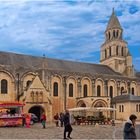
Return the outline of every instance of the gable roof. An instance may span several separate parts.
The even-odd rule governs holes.
[[[23,68],[34,70],[32,69],[40,69],[44,67],[46,69],[55,70],[59,70],[69,72],[90,73],[88,74],[101,74],[118,75],[122,75],[114,71],[109,67],[105,65],[98,64],[86,63],[70,61],[54,59],[50,58],[38,57],[26,55],[21,54],[17,54],[8,52],[1,52],[0,50],[0,65],[6,66],[8,65],[12,71],[14,69],[19,69],[23,70]]]

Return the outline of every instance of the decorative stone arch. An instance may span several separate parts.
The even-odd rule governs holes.
[[[95,100],[92,104],[92,107],[108,107],[108,106],[107,102],[102,99],[97,99],[99,100]]]
[[[34,77],[38,74],[30,71],[28,71],[26,72],[20,76],[19,80],[22,82],[23,88],[23,89],[27,89],[29,84],[26,82],[30,81],[30,84],[33,79],[34,78],[36,78]]]
[[[87,107],[88,105],[88,103],[82,100],[81,100],[77,102],[77,107]]]
[[[70,79],[72,79],[76,82],[77,81],[76,77],[75,77],[71,75],[67,77],[66,82]]]
[[[68,92],[67,96],[69,97],[70,88],[69,90],[70,87],[69,86],[71,83],[73,86],[73,97],[78,97],[77,86],[77,81],[75,77],[73,76],[69,76],[66,80],[67,85],[68,89],[67,87],[67,94]]]
[[[1,72],[6,74],[10,77],[12,82],[14,82],[15,78],[13,74],[6,70],[0,70],[0,74]]]
[[[62,83],[62,76],[58,74],[54,74],[50,77],[53,79],[55,77],[59,78],[61,81]]]
[[[104,83],[103,79],[99,78],[98,77],[95,81],[95,92],[97,97],[98,86],[100,86],[100,96],[103,96],[104,90]]]
[[[26,76],[31,75],[36,76],[36,73],[29,71],[25,72],[25,73],[21,75],[21,81],[23,81]]]
[[[82,91],[82,97],[83,95],[83,98],[85,93],[83,93],[87,91],[87,96],[92,96],[92,91],[91,87],[92,89],[91,79],[88,77],[84,77],[81,79]],[[86,87],[86,88],[85,89],[85,87]]]
[[[117,85],[116,87],[117,83],[114,79],[110,79],[108,82],[108,95],[111,96],[111,95],[109,94],[113,94],[112,97],[118,96],[117,95]],[[112,91],[110,91],[111,89],[111,85],[113,87]],[[111,93],[112,92],[114,93]]]
[[[130,84],[130,93],[133,95],[137,95],[137,83],[134,81],[133,80]]]
[[[123,80],[120,82],[120,95],[123,94],[124,94],[128,93],[128,89],[127,82]]]

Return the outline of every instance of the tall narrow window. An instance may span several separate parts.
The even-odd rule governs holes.
[[[121,112],[121,105],[119,105],[119,112]]]
[[[123,57],[124,54],[124,48],[122,46],[121,53]]]
[[[87,85],[85,84],[83,88],[84,96],[85,97],[87,97]]]
[[[119,53],[119,49],[117,45],[116,47],[116,55],[120,54]]]
[[[124,87],[121,87],[121,95],[122,95],[124,91]]]
[[[115,30],[113,30],[113,36],[115,39]]]
[[[26,84],[26,88],[27,86],[28,88],[31,83],[31,81],[29,79]]]
[[[107,50],[105,48],[105,58],[107,58]]]
[[[132,95],[134,95],[135,94],[134,89],[133,87],[132,89]]]
[[[54,82],[53,87],[53,94],[54,96],[58,96],[58,83],[56,82]]]
[[[8,84],[7,80],[3,79],[1,81],[1,93],[3,94],[7,94],[8,92]]]
[[[124,112],[124,106],[122,104],[122,112]]]
[[[69,85],[69,97],[73,97],[73,84],[71,82]]]
[[[101,95],[101,88],[99,84],[97,87],[97,97],[100,97]]]
[[[111,56],[111,45],[109,48],[109,56]]]
[[[116,34],[116,38],[118,38],[118,35],[119,31],[117,30]]]
[[[110,39],[111,39],[110,32],[108,32],[109,38]]]
[[[114,87],[110,86],[110,98],[113,98],[113,88]]]
[[[140,111],[140,103],[139,105],[139,113]]]

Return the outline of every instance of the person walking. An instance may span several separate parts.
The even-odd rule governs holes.
[[[124,139],[137,139],[135,131],[135,127],[136,123],[135,125],[137,117],[137,116],[133,114],[131,116],[130,114],[129,120],[125,123],[124,128]]]
[[[44,112],[41,116],[41,121],[43,128],[46,128],[46,116]]]
[[[61,111],[59,119],[60,121],[60,126],[63,127],[63,123],[64,115]]]
[[[57,112],[55,116],[54,115],[54,120],[56,124],[57,128],[59,125],[59,116]]]
[[[72,139],[71,136],[70,136],[73,129],[72,129],[70,121],[70,115],[68,110],[67,109],[64,115],[63,122],[64,120],[64,139],[68,139],[66,138],[71,139]],[[68,132],[67,138],[66,136],[66,132]]]

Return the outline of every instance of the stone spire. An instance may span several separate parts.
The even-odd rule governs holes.
[[[108,23],[106,30],[117,28],[122,29],[122,28],[118,19],[115,13],[114,9],[113,7],[112,14]]]

